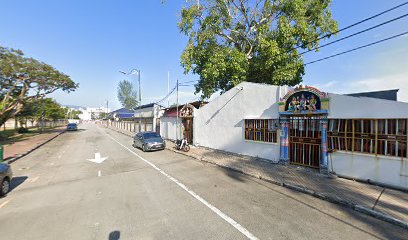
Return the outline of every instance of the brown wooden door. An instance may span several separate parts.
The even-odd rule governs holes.
[[[289,153],[290,163],[314,168],[319,168],[320,159],[321,155],[321,142],[320,121],[320,117],[307,117],[300,116],[298,117],[291,117],[290,121],[289,130]]]
[[[184,136],[187,140],[189,144],[192,144],[193,142],[193,118],[189,117],[186,117],[182,119],[183,127],[183,132]]]
[[[160,119],[156,119],[156,133],[160,134]]]

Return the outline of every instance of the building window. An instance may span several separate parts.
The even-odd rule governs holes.
[[[277,138],[278,120],[276,119],[245,119],[245,134],[244,136],[245,140],[246,140],[275,143],[277,142]]]
[[[329,119],[328,140],[330,149],[356,152],[389,156],[402,157],[407,157],[407,119]]]

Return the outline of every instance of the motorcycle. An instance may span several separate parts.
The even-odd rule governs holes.
[[[181,150],[185,152],[188,152],[190,149],[190,147],[188,143],[186,138],[181,139],[183,140],[177,140],[176,143],[176,148],[177,150]]]

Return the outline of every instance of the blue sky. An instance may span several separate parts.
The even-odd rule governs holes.
[[[194,80],[198,77],[184,75],[180,63],[180,55],[187,41],[186,37],[179,33],[177,26],[180,10],[185,1],[168,0],[164,5],[160,0],[139,1],[125,0],[112,1],[108,0],[89,1],[71,0],[54,1],[50,0],[27,1],[17,0],[10,1],[0,0],[1,19],[0,26],[0,45],[20,49],[28,55],[50,64],[73,78],[81,87],[75,92],[69,94],[58,92],[51,95],[62,104],[103,107],[108,99],[112,108],[120,107],[116,97],[116,88],[119,81],[126,77],[117,71],[135,68],[142,70],[142,103],[155,102],[167,93],[167,73],[170,72],[170,85],[174,87],[176,79],[183,81]],[[402,37],[388,42],[318,63],[307,66],[303,84],[313,85],[324,91],[343,93],[397,88],[401,89],[399,96],[402,101],[408,101],[408,37]],[[340,28],[348,25],[404,2],[406,0],[333,0],[332,9],[334,19],[338,21]],[[310,61],[365,44],[399,33],[408,31],[408,17],[361,35],[323,49],[318,53],[309,53],[305,55],[305,62]],[[408,5],[376,19],[341,33],[336,38],[344,36],[393,18],[408,13]],[[185,87],[180,90],[181,102],[195,100],[199,97],[193,95],[194,88]],[[170,102],[176,101],[171,97]]]

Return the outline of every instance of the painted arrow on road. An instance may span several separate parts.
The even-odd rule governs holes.
[[[105,157],[101,158],[101,154],[99,153],[95,153],[95,159],[88,159],[89,161],[100,164],[101,163],[107,159],[109,157]]]

